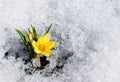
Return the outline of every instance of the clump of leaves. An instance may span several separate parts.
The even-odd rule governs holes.
[[[32,45],[32,40],[37,41],[38,39],[37,31],[36,31],[35,27],[31,25],[31,29],[29,27],[27,30],[25,34],[19,30],[17,28],[16,31],[19,35],[20,36],[22,41],[25,45],[26,48],[29,53],[29,58],[30,60],[34,58],[35,58],[35,56],[36,54]],[[45,35],[50,31],[52,24],[51,24],[46,31],[44,35]],[[32,29],[32,31],[30,30]]]

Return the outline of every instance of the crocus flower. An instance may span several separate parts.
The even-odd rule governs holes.
[[[37,41],[32,41],[32,45],[34,49],[34,51],[38,54],[40,54],[48,57],[49,56],[53,53],[51,49],[55,47],[56,46],[56,42],[54,41],[49,41],[50,37],[50,34],[48,33],[44,36],[40,36]]]

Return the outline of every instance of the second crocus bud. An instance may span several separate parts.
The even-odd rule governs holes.
[[[34,40],[34,36],[32,32],[30,32],[29,35],[29,40],[32,41]]]

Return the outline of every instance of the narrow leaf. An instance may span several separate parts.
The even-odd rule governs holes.
[[[49,32],[52,26],[52,23],[48,28],[45,33],[45,35]]]
[[[16,31],[19,35],[21,38],[24,44],[25,42],[26,44],[26,39],[23,33],[17,29],[16,30]]]
[[[28,33],[30,33],[31,32],[29,28],[28,29]]]
[[[34,27],[31,25],[34,36],[34,40],[37,41],[37,32],[35,28],[36,27]]]
[[[34,50],[32,46],[31,42],[28,42],[28,50],[30,58],[30,59],[34,58]]]

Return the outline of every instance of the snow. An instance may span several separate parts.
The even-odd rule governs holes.
[[[120,4],[120,0],[23,0],[0,0],[0,56],[0,82],[120,82],[120,63],[119,65],[120,59]],[[53,25],[51,31],[51,39],[55,39],[59,43],[54,53],[49,59],[51,64],[44,69],[40,71],[35,71],[32,75],[26,74],[24,70],[25,66],[21,58],[16,59],[14,58],[15,52],[19,51],[19,53],[24,54],[21,50],[21,46],[19,42],[19,37],[15,31],[15,27],[23,31],[32,24],[36,27],[39,32],[39,35],[43,34],[45,30],[52,22]],[[60,58],[62,54],[64,56],[69,54],[73,54],[65,61],[63,60],[64,65],[63,69],[55,72],[49,76],[45,76],[45,74],[55,67],[58,63],[57,58]],[[6,51],[10,51],[10,55],[8,59],[4,59],[4,55]]]

